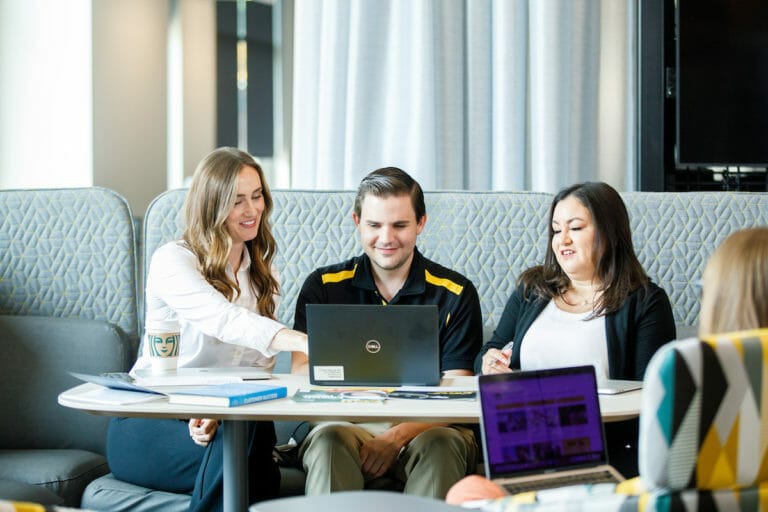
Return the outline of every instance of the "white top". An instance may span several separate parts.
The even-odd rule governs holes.
[[[525,334],[523,338],[520,355],[521,369],[525,370],[587,365],[594,365],[597,379],[608,379],[608,362],[607,339],[605,331],[605,317],[601,316],[590,320],[584,320],[592,313],[569,313],[557,308],[554,301],[550,301]]]
[[[179,367],[252,366],[269,369],[274,366],[274,356],[278,351],[268,348],[275,334],[285,326],[258,313],[257,297],[249,285],[248,271],[251,260],[245,248],[238,274],[238,281],[241,285],[241,293],[233,302],[229,302],[225,297],[206,281],[198,270],[195,256],[179,240],[165,244],[156,250],[152,258],[146,284],[146,323],[161,320],[177,320],[180,325]],[[150,368],[149,353],[144,336],[144,348],[133,369]],[[231,267],[227,265],[227,274],[234,279]]]

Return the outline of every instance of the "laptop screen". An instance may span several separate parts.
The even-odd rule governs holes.
[[[310,384],[324,386],[371,386],[438,385],[440,381],[440,356],[438,310],[436,305],[402,305],[306,304],[310,375]]]
[[[489,477],[513,476],[550,469],[606,463],[603,429],[593,366],[575,367],[479,376],[479,394],[482,414],[481,421],[486,464]]]

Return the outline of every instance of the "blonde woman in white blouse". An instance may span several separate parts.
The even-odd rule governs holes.
[[[305,334],[287,328],[275,320],[280,286],[271,264],[276,248],[269,221],[273,202],[261,168],[250,155],[234,148],[219,148],[205,157],[195,172],[185,204],[186,228],[181,239],[162,246],[153,255],[147,279],[147,321],[177,320],[181,328],[179,367],[218,367],[245,366],[271,369],[274,365],[274,355],[281,351],[307,353],[307,339]],[[195,418],[188,421],[118,418],[111,421],[107,444],[107,455],[110,468],[117,479],[159,490],[192,493],[190,511],[220,510],[222,506],[222,464],[221,427],[216,420]],[[249,503],[276,496],[279,488],[279,471],[271,456],[276,438],[272,422],[254,422],[250,425],[249,462]],[[150,366],[148,358],[140,356],[133,370]],[[292,365],[294,371],[304,371],[298,363]]]

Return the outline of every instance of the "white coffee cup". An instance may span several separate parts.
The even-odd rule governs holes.
[[[146,346],[150,359],[153,373],[168,373],[176,370],[178,366],[178,361],[180,337],[180,328],[177,321],[167,320],[154,320],[147,321],[145,330]]]

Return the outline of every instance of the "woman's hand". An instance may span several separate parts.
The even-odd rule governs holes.
[[[278,331],[273,338],[270,344],[270,348],[281,351],[299,352],[308,353],[308,339],[306,333],[286,328]]]
[[[291,351],[291,373],[308,375],[308,338],[306,333],[286,328],[278,331],[275,335],[270,345],[270,348],[282,351]]]
[[[212,419],[193,419],[188,422],[190,436],[194,443],[199,445],[205,447],[212,441],[216,434],[219,425],[218,420]]]
[[[491,348],[482,356],[482,365],[481,370],[483,374],[488,374],[511,373],[513,370],[509,367],[512,350],[511,348],[503,350]]]
[[[302,352],[291,352],[291,374],[308,375],[309,371],[308,355]]]

